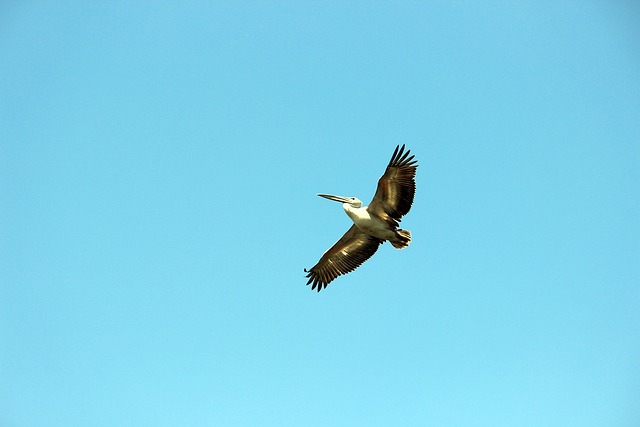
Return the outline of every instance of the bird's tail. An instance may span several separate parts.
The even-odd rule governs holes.
[[[407,230],[398,229],[396,232],[396,240],[390,241],[394,248],[398,249],[402,249],[408,246],[411,240],[411,232]]]

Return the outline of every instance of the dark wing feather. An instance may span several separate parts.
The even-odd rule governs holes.
[[[379,179],[377,189],[372,201],[369,205],[368,211],[381,217],[381,219],[388,221],[393,221],[397,227],[402,216],[408,213],[412,205],[414,198],[416,185],[415,180],[417,166],[417,160],[413,160],[415,156],[409,156],[410,150],[404,152],[405,146],[403,143],[402,147],[397,146],[383,176]]]
[[[337,243],[325,252],[317,264],[309,270],[305,270],[309,279],[307,285],[312,284],[312,290],[317,289],[318,292],[324,288],[332,281],[339,276],[353,271],[373,255],[383,241],[360,231],[354,224]]]

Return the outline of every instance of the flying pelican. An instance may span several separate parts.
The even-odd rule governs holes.
[[[417,163],[413,155],[409,156],[410,150],[404,151],[405,145],[396,147],[384,174],[379,180],[376,192],[369,206],[362,206],[362,201],[355,197],[344,197],[318,193],[317,196],[340,202],[346,213],[354,223],[341,239],[325,252],[316,265],[309,270],[304,269],[309,279],[307,285],[312,284],[312,290],[320,291],[338,276],[349,273],[357,268],[374,254],[382,243],[387,240],[397,249],[402,249],[408,246],[411,239],[410,231],[397,228],[402,216],[408,213],[412,205],[415,192],[415,178]]]

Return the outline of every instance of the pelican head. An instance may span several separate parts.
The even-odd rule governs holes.
[[[362,207],[362,201],[355,197],[348,197],[338,196],[326,194],[318,194],[316,195],[330,200],[331,200],[340,202],[344,204],[348,204],[352,207],[354,208],[358,208]]]

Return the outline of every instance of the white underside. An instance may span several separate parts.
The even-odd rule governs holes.
[[[342,206],[349,217],[350,217],[358,228],[364,232],[375,237],[386,240],[396,240],[396,235],[395,230],[390,228],[389,224],[383,221],[379,218],[375,216],[371,216],[367,210],[367,207],[355,208],[346,203]]]

